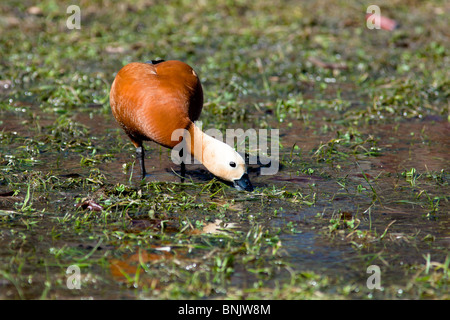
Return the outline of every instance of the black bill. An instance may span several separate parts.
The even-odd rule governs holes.
[[[252,191],[253,191],[253,187],[250,181],[247,173],[244,173],[240,179],[236,180],[234,180],[234,187],[239,190]]]

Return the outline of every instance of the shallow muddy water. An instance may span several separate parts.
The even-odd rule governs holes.
[[[390,287],[402,288],[408,285],[408,266],[422,263],[424,250],[436,260],[444,260],[450,241],[447,198],[434,199],[427,205],[423,198],[447,193],[448,183],[436,190],[435,182],[447,182],[448,175],[424,178],[426,172],[449,171],[449,123],[442,121],[416,121],[367,127],[367,131],[376,138],[380,154],[375,157],[353,152],[351,146],[343,146],[340,159],[326,163],[326,159],[314,163],[314,149],[335,138],[335,132],[318,133],[315,127],[294,119],[292,125],[279,124],[282,149],[279,171],[274,175],[259,175],[258,165],[251,165],[248,170],[255,189],[253,195],[234,192],[229,186],[224,198],[199,194],[190,201],[227,205],[225,217],[233,232],[247,233],[257,221],[281,244],[276,256],[290,267],[271,270],[271,281],[288,278],[290,270],[311,270],[325,277],[338,277],[353,284],[354,294],[383,295],[365,288],[368,265],[375,264],[383,267],[383,279],[390,296],[404,297]],[[3,112],[3,134],[12,142],[2,148],[3,165],[16,179],[13,185],[2,183],[0,208],[3,219],[1,227],[3,257],[9,257],[17,248],[24,257],[22,273],[29,274],[37,285],[15,290],[5,279],[3,297],[35,298],[45,292],[42,275],[34,275],[33,259],[47,261],[56,249],[72,251],[64,265],[70,264],[70,257],[80,259],[80,255],[96,261],[89,263],[89,276],[83,283],[90,290],[84,290],[81,297],[132,298],[135,294],[124,289],[143,262],[151,265],[177,262],[185,270],[198,270],[208,254],[201,249],[190,252],[193,244],[177,244],[170,238],[184,228],[176,211],[152,205],[154,218],[148,218],[146,206],[131,207],[122,218],[116,219],[112,228],[131,234],[153,229],[160,235],[150,241],[151,247],[123,251],[121,239],[98,238],[109,218],[92,220],[88,217],[96,214],[95,207],[76,207],[85,197],[100,203],[99,215],[106,203],[115,204],[100,194],[111,191],[116,186],[127,185],[137,192],[140,188],[138,167],[123,170],[123,164],[133,164],[134,150],[110,115],[75,116],[72,120],[89,132],[85,135],[67,138],[65,143],[70,144],[72,139],[80,138],[78,144],[87,149],[69,148],[65,151],[46,147],[44,143],[36,143],[35,161],[22,162],[18,151],[27,139],[45,140],[51,137],[50,129],[57,119],[40,112],[36,107],[27,106],[24,113]],[[171,162],[169,150],[147,142],[147,183],[174,183],[184,189],[174,171],[179,173],[179,167]],[[19,187],[19,194],[12,194],[21,179],[30,181],[34,172],[42,172],[47,180],[32,193],[33,213],[25,214],[21,205],[27,196],[27,190]],[[253,274],[237,263],[229,285],[246,288],[263,275]],[[206,184],[214,177],[201,165],[187,165],[188,184]],[[80,297],[74,291],[56,287],[48,291],[56,298]],[[142,278],[141,286],[156,288],[161,287],[160,279],[150,276]],[[198,219],[204,217],[203,209],[194,206],[182,215]],[[87,188],[94,165],[102,176],[100,183]],[[84,180],[84,185],[74,182],[74,186],[52,187],[53,180],[66,181]],[[75,227],[68,217],[82,216],[87,225]],[[417,170],[410,177],[400,174],[412,168]],[[82,164],[82,158],[93,158],[93,164]],[[140,189],[150,198],[155,191]],[[193,237],[202,234],[201,228],[195,228]],[[98,259],[110,268],[97,267]],[[6,164],[7,159],[17,161],[16,165]],[[96,159],[92,149],[98,155],[109,154]],[[45,267],[50,272],[53,262]],[[199,249],[205,240],[200,237]],[[112,205],[108,211],[117,211]],[[23,242],[17,239],[23,234]],[[302,172],[302,167],[311,169]],[[243,213],[247,219],[239,218]]]
[[[449,71],[442,66],[449,65],[447,5],[440,1],[380,2],[382,15],[398,21],[400,27],[394,30],[373,30],[366,27],[364,4],[351,1],[250,1],[233,4],[226,1],[135,1],[131,3],[94,1],[80,2],[81,29],[69,29],[66,24],[69,1],[6,1],[0,6],[0,299],[449,299],[450,187]],[[248,173],[255,189],[252,193],[240,192],[213,177],[202,165],[187,165],[187,180],[180,182],[180,167],[171,162],[170,151],[153,143],[145,143],[147,179],[140,182],[134,147],[111,115],[108,92],[115,75],[126,63],[162,58],[182,60],[193,66],[202,82],[205,99],[201,119],[205,129],[279,129],[279,143],[278,172],[265,176],[262,164],[249,164]],[[379,270],[378,278],[370,278],[372,268]],[[261,163],[269,154],[259,154]],[[249,147],[251,156],[257,151]]]

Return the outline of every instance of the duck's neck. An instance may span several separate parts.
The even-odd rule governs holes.
[[[192,123],[188,129],[190,136],[190,144],[187,140],[187,148],[191,155],[200,162],[204,164],[205,162],[204,151],[207,145],[214,142],[213,140],[217,140],[206,134],[198,127],[193,123]]]
[[[227,181],[233,181],[242,177],[245,171],[245,163],[241,156],[230,146],[222,141],[211,136],[205,133],[198,127],[192,123],[188,130],[190,138],[185,140],[187,150],[194,158],[200,162],[214,175]],[[230,166],[233,161],[236,166]]]

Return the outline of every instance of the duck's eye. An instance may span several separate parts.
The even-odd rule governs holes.
[[[233,162],[228,163],[230,164],[230,166],[234,168],[235,166],[236,168],[236,164],[237,163]]]

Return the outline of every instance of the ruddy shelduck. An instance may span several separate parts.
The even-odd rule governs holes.
[[[110,103],[113,115],[129,137],[136,148],[136,155],[139,160],[142,180],[146,174],[145,170],[143,141],[153,141],[165,147],[173,149],[183,138],[172,140],[172,134],[178,129],[184,129],[189,135],[186,144],[187,151],[205,166],[214,175],[226,181],[232,182],[237,189],[251,191],[253,188],[248,176],[244,159],[229,145],[206,134],[194,123],[200,116],[203,106],[203,92],[201,83],[195,71],[188,65],[180,61],[173,60],[169,61],[160,60],[143,63],[131,63],[123,67],[116,76],[112,85],[110,95]],[[181,171],[183,178],[185,171],[185,163],[181,162]]]

